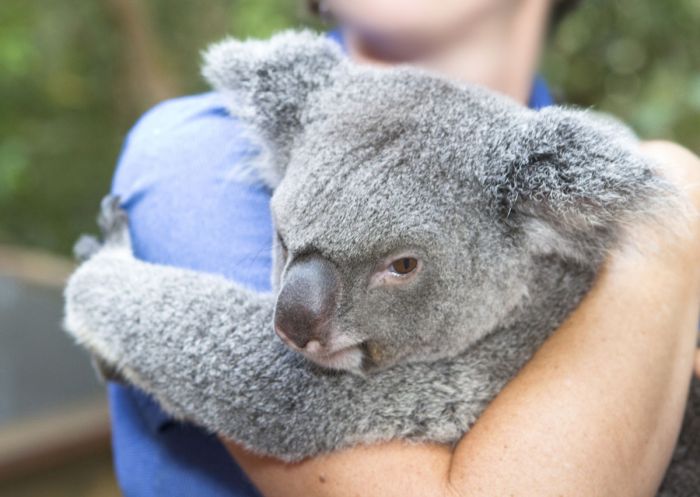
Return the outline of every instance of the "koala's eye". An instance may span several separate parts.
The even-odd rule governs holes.
[[[405,257],[396,260],[392,262],[390,266],[390,270],[394,273],[401,275],[408,274],[412,272],[417,268],[418,264],[417,259],[410,257]]]
[[[396,286],[403,286],[413,281],[418,274],[422,271],[424,264],[422,259],[407,254],[393,259],[396,255],[391,258],[385,259],[375,266],[375,270],[371,275],[368,282],[368,289]]]

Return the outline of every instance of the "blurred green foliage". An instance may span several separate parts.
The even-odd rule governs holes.
[[[584,5],[560,26],[547,52],[543,71],[564,101],[611,112],[630,124],[642,137],[672,139],[700,153],[700,0],[655,1],[651,0],[586,0]]]
[[[238,36],[267,36],[279,29],[311,22],[301,2],[281,0],[1,0],[0,13],[0,242],[37,246],[66,254],[79,233],[93,230],[96,205],[108,188],[111,174],[125,133],[143,111],[163,98],[206,90],[198,71],[200,49],[229,33]],[[561,100],[612,112],[632,124],[642,136],[673,139],[700,153],[700,1],[694,0],[655,1],[651,0],[588,0],[553,35],[543,63],[543,72]]]

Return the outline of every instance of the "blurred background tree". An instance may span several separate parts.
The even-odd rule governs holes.
[[[1,0],[0,11],[0,242],[39,247],[65,255],[80,232],[93,231],[97,203],[107,189],[123,137],[140,114],[160,100],[183,94],[207,90],[198,72],[200,49],[227,34],[264,37],[282,28],[315,22],[305,12],[303,2],[288,0],[58,0]],[[700,4],[698,0],[660,2],[653,0],[588,0],[554,32],[543,65],[543,73],[560,100],[614,113],[631,124],[643,137],[670,138],[700,153]]]

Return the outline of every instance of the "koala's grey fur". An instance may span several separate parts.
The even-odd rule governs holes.
[[[234,440],[253,451],[291,461],[348,446],[397,439],[454,443],[466,432],[489,402],[584,296],[609,249],[616,246],[627,227],[654,217],[674,200],[674,191],[639,153],[633,135],[619,123],[585,112],[555,107],[535,112],[480,88],[454,83],[408,66],[383,69],[355,65],[346,60],[334,42],[307,32],[288,32],[265,42],[227,40],[208,51],[205,74],[218,90],[229,95],[233,112],[249,121],[267,154],[257,166],[263,179],[275,189],[271,204],[275,225],[289,252],[285,259],[276,247],[275,288],[284,282],[286,268],[300,257],[318,253],[338,266],[344,288],[333,321],[352,341],[372,343],[371,368],[360,375],[322,369],[285,347],[271,331],[276,296],[257,294],[221,277],[140,262],[131,255],[124,217],[110,200],[103,207],[107,243],[75,272],[66,289],[66,328],[106,366],[155,397],[174,416],[197,423]],[[700,487],[700,387],[695,382],[680,446],[661,495],[697,495]],[[366,281],[377,260],[408,248],[420,254],[426,267],[410,286],[367,290]]]

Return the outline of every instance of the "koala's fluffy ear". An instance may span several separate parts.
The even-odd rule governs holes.
[[[658,219],[662,210],[677,201],[674,188],[655,171],[654,164],[639,152],[637,139],[629,129],[612,118],[591,112],[553,107],[530,113],[524,123],[510,135],[494,142],[492,156],[500,158],[496,164],[488,164],[484,174],[486,187],[504,220],[528,231],[537,248],[544,251],[563,251],[580,258],[590,257],[615,242],[624,228],[638,221]]]
[[[232,113],[251,124],[263,139],[266,150],[270,155],[264,179],[274,187],[282,177],[289,157],[289,151],[294,139],[302,129],[302,116],[310,95],[330,83],[333,71],[346,59],[337,43],[325,36],[306,31],[286,31],[266,40],[251,40],[243,41],[228,39],[211,46],[204,55],[203,74],[213,87],[225,95]]]

